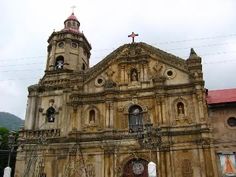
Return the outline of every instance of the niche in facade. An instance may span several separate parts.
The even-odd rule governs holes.
[[[178,102],[177,105],[177,112],[179,116],[181,115],[185,115],[185,111],[184,104],[182,102]]]
[[[130,73],[130,80],[133,81],[138,81],[138,73],[136,69],[134,68],[133,68]]]

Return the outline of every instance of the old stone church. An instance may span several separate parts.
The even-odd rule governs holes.
[[[182,59],[145,43],[136,43],[124,44],[115,50],[93,67],[89,66],[91,46],[84,34],[80,30],[80,23],[73,13],[64,22],[64,28],[51,34],[48,40],[47,54],[47,62],[44,75],[37,84],[28,87],[29,94],[24,129],[21,130],[19,138],[20,145],[18,149],[15,173],[15,177],[148,177],[148,163],[152,161],[156,164],[156,172],[159,177],[218,177],[218,169],[217,158],[212,139],[212,133],[209,122],[202,68],[201,59],[192,48],[188,59]]]

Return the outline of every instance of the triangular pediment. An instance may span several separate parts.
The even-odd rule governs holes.
[[[105,70],[111,65],[116,62],[120,63],[124,63],[137,62],[138,60],[142,60],[144,59],[148,60],[152,59],[154,60],[158,60],[159,63],[163,63],[168,65],[172,67],[187,73],[188,71],[187,65],[185,60],[152,46],[142,42],[140,43],[124,44],[105,57],[105,58],[95,65],[89,69],[86,73],[86,80],[89,80],[95,77]]]

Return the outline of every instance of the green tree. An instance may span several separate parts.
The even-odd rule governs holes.
[[[10,151],[10,149],[8,145],[8,137],[10,133],[10,132],[7,128],[1,127],[0,128],[0,135],[2,138],[0,148],[0,177],[3,176],[5,166],[6,168],[8,161],[9,149]],[[14,169],[16,158],[16,148],[11,155],[10,167],[12,168],[12,173],[11,173],[12,175],[11,176],[13,177],[14,173]]]

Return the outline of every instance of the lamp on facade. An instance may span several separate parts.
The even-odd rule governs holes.
[[[136,134],[139,144],[144,148],[152,149],[157,147],[160,146],[161,142],[161,130],[158,128],[154,128],[152,123],[149,121],[142,126],[145,128],[139,128],[137,129]]]
[[[151,134],[152,133],[153,125],[152,123],[148,122],[145,124],[144,124],[146,132],[148,133],[146,134]]]

